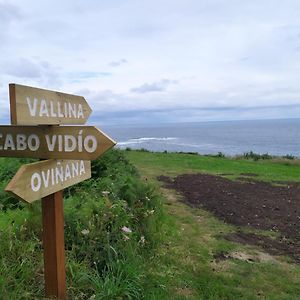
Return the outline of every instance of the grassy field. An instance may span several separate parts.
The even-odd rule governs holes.
[[[151,178],[155,178],[157,176],[162,174],[173,177],[180,174],[187,173],[196,173],[198,172],[210,174],[232,174],[225,176],[233,179],[237,177],[242,173],[254,173],[258,175],[257,179],[265,181],[300,181],[300,163],[298,160],[276,159],[261,160],[257,161],[242,159],[232,159],[220,157],[200,156],[201,155],[178,153],[157,153],[138,151],[126,151],[126,155],[138,168],[142,174]]]
[[[300,299],[300,267],[285,256],[271,256],[261,249],[228,241],[223,236],[242,229],[222,222],[204,210],[191,208],[181,202],[181,196],[174,191],[165,189],[156,178],[161,175],[174,177],[184,173],[198,173],[223,174],[233,180],[243,173],[254,173],[258,175],[257,179],[269,181],[299,181],[300,167],[295,160],[265,160],[253,161],[180,154],[152,153],[137,151],[119,151],[113,150],[92,163],[92,179],[65,190],[64,197],[66,261],[68,294],[69,299],[147,299],[151,300],[178,299],[213,300],[222,299]],[[0,238],[0,299],[41,299],[44,294],[42,245],[41,236],[41,209],[39,201],[32,205],[20,203],[2,190],[21,165],[31,161],[20,159],[0,159]],[[229,256],[222,259],[224,253]],[[272,236],[268,231],[263,233]]]
[[[180,202],[180,195],[172,191],[160,187],[165,199],[164,205],[167,217],[165,223],[161,229],[165,238],[153,256],[148,259],[148,283],[144,293],[146,299],[279,299],[300,299],[300,266],[291,262],[288,257],[280,256],[273,257],[257,247],[243,245],[225,240],[223,236],[228,233],[232,233],[241,229],[234,226],[223,223],[204,210],[191,208]],[[144,180],[153,182],[159,186],[156,177],[162,175],[173,177],[180,174],[187,173],[231,174],[226,176],[234,180],[242,173],[254,173],[258,175],[257,179],[265,181],[300,181],[300,168],[298,162],[285,160],[263,160],[255,162],[251,160],[208,157],[188,154],[154,153],[135,151],[126,151],[125,155],[138,169]],[[215,259],[220,253],[230,253],[230,258],[219,261]]]

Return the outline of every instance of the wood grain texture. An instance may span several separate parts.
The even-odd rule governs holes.
[[[59,191],[42,199],[42,211],[43,233],[44,263],[45,293],[47,297],[55,297],[62,300],[67,299],[66,286],[65,257],[64,234],[64,225],[63,202],[63,192]]]
[[[2,125],[0,128],[0,156],[9,157],[23,157],[49,159],[74,159],[91,160],[95,159],[114,146],[117,143],[99,129],[93,126],[32,126]],[[67,136],[73,136],[76,141],[76,147],[71,150],[72,143],[69,138],[66,143]],[[38,147],[36,146],[37,142],[39,143]],[[86,148],[84,145],[86,140]],[[96,144],[96,147],[91,147]],[[80,143],[82,147],[78,146]],[[94,145],[92,139],[94,139]]]
[[[12,124],[17,125],[45,125],[74,124],[85,124],[92,111],[84,97],[76,95],[67,94],[65,93],[37,88],[11,83],[9,86],[10,96],[11,118]],[[70,112],[69,105],[73,108],[74,106],[77,112],[80,105],[83,111],[78,114]]]
[[[15,90],[15,86],[14,84],[10,84],[9,87],[10,105],[10,109],[11,123],[12,125],[16,125],[17,124],[16,109],[16,97],[15,99],[16,94]]]
[[[50,194],[52,194],[65,188],[85,180],[91,177],[91,165],[90,161],[66,160],[44,160],[42,161],[21,166],[18,171],[6,187],[5,191],[11,193],[18,198],[24,201],[31,203],[44,197]]]

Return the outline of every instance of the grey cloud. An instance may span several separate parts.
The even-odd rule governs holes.
[[[300,50],[300,44],[299,46],[297,46],[293,49],[297,52],[299,52]]]
[[[163,34],[165,31],[165,26],[151,23],[153,21],[148,22],[144,20],[143,21],[141,20],[138,24],[138,26],[136,22],[127,24],[128,25],[124,27],[119,29],[119,36],[125,36],[129,38],[146,39],[147,39],[157,36],[155,35]]]
[[[117,61],[113,61],[108,64],[109,66],[113,67],[117,67],[124,64],[128,62],[126,59],[123,58]]]
[[[169,85],[179,83],[175,80],[163,79],[161,81],[157,82],[150,83],[146,83],[138,87],[133,88],[132,87],[131,92],[139,93],[158,92],[165,91]]]
[[[37,78],[41,76],[42,66],[37,64],[37,63],[32,61],[25,58],[21,58],[17,60],[12,62],[9,62],[6,66],[5,70],[7,74],[15,77],[22,78]]]
[[[10,22],[14,20],[14,19],[18,19],[22,17],[22,15],[19,9],[15,6],[11,4],[7,3],[0,3],[0,17],[1,23],[4,22]]]
[[[58,87],[61,83],[60,77],[57,69],[50,64],[49,62],[24,58],[19,58],[19,59],[8,61],[3,64],[3,68],[5,75],[11,77],[28,81],[28,80],[34,83],[42,84],[44,86],[53,86]]]
[[[128,111],[124,110],[105,112],[95,111],[89,121],[89,122],[103,126],[116,125],[122,126],[124,124],[147,124],[149,125],[167,123],[190,122],[212,121],[231,120],[243,120],[277,118],[294,118],[298,116],[300,112],[300,104],[298,105],[279,105],[275,106],[253,107],[249,108],[241,107],[218,107],[220,108],[212,107],[194,107],[182,109],[168,109],[132,110]]]

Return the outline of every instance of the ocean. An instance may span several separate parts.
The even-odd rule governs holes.
[[[106,133],[117,141],[117,147],[124,149],[128,147],[135,149],[139,149],[143,148],[151,151],[186,152],[196,152],[202,154],[216,154],[220,152],[230,156],[238,155],[251,151],[261,154],[267,153],[271,155],[283,156],[288,154],[295,156],[300,156],[300,119],[284,119],[280,120],[231,121],[213,122],[186,123],[131,126],[99,126]]]

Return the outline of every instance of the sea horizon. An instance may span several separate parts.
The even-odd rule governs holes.
[[[211,121],[175,123],[130,125],[114,125],[100,126],[107,134],[117,141],[117,147],[121,149],[129,148],[136,149],[142,149],[161,152],[165,151],[172,152],[195,152],[201,154],[216,154],[220,152],[226,155],[231,156],[240,155],[244,153],[252,151],[259,154],[267,153],[276,156],[286,156],[284,155],[300,156],[300,118],[292,118],[288,119],[275,119],[241,120]]]

